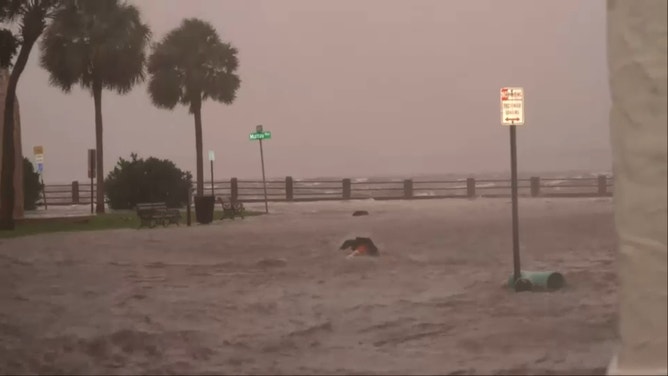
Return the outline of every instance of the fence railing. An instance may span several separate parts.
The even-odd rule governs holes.
[[[511,180],[477,179],[472,178],[456,180],[365,180],[361,179],[321,180],[303,180],[287,177],[282,180],[267,180],[267,196],[269,201],[309,201],[374,199],[378,200],[493,197],[511,197]],[[518,194],[524,197],[604,197],[612,195],[614,186],[612,177],[602,175],[592,178],[547,178],[533,177],[518,180]],[[241,180],[233,178],[227,181],[204,182],[205,194],[225,197],[244,202],[259,202],[265,200],[262,180]],[[74,205],[89,204],[95,197],[95,185],[88,183],[74,181],[68,185],[45,185],[45,197],[48,205]]]

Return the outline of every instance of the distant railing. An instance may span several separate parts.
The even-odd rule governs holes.
[[[283,180],[267,180],[267,196],[269,201],[293,201],[297,202],[312,201],[370,199],[382,200],[403,199],[468,198],[483,197],[510,197],[511,191],[510,180],[478,179],[471,178],[456,180],[366,180],[362,179],[320,180],[300,180],[287,177]],[[601,175],[593,178],[546,178],[534,177],[518,180],[518,194],[524,197],[610,197],[613,192],[613,178]],[[214,182],[212,191],[211,182],[204,182],[205,194],[226,197],[244,202],[260,202],[264,200],[263,184],[261,180],[240,180],[233,178],[228,181]],[[89,204],[95,196],[95,185],[91,188],[90,183],[80,183],[76,181],[66,185],[45,185],[45,198],[48,205],[78,205]]]

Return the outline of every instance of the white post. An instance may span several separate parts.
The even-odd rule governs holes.
[[[658,375],[667,373],[667,217],[667,176],[666,172],[667,150],[667,47],[666,43],[668,2],[663,0],[623,1],[607,0],[608,61],[612,99],[611,121],[611,135],[615,184],[614,191],[614,206],[619,244],[619,272],[620,284],[619,329],[621,344],[607,371],[612,375]]]

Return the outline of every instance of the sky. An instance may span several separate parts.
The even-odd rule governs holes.
[[[261,177],[259,143],[247,138],[259,123],[272,133],[272,139],[263,143],[267,176],[279,178],[396,176],[408,178],[425,174],[509,172],[509,129],[500,124],[499,88],[506,86],[524,87],[526,124],[517,130],[519,172],[611,171],[608,116],[610,106],[605,41],[605,2],[601,0],[569,0],[553,1],[515,0],[129,0],[138,6],[156,41],[187,18],[196,17],[212,23],[222,38],[239,49],[241,87],[232,106],[210,101],[203,104],[204,162],[210,149],[215,152],[214,179]],[[77,88],[68,94],[48,85],[48,73],[38,66],[39,50],[35,48],[19,84],[24,156],[31,158],[34,145],[43,145],[45,154],[44,181],[48,184],[87,179],[87,149],[94,148],[94,104],[90,93]],[[183,169],[195,172],[194,118],[183,105],[169,111],[152,106],[144,83],[123,96],[105,90],[103,100],[105,170],[110,172],[120,157],[129,158],[130,153],[170,159]],[[210,179],[206,164],[205,179]]]

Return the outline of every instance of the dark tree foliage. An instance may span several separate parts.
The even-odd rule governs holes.
[[[145,159],[139,158],[134,152],[129,160],[120,158],[114,170],[110,172],[105,180],[105,187],[109,205],[113,210],[124,209],[133,209],[139,203],[165,202],[168,207],[181,207],[187,203],[189,191],[192,185],[192,177],[190,173],[180,170],[173,162],[152,157]]]
[[[4,28],[0,30],[0,68],[6,68],[12,66],[12,60],[17,51],[18,51],[19,41],[9,29]]]

